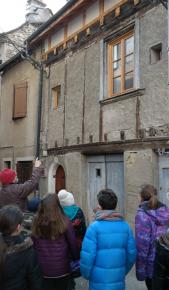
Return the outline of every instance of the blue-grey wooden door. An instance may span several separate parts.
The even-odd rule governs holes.
[[[102,189],[108,188],[114,190],[118,197],[118,210],[123,213],[124,211],[124,166],[123,155],[121,154],[112,154],[110,155],[105,155],[93,156],[88,158],[88,197],[89,207],[91,210],[97,206],[97,193]]]

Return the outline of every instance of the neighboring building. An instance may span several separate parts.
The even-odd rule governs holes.
[[[1,67],[2,79],[0,76],[0,160],[0,169],[7,167],[12,167],[17,170],[19,179],[22,182],[26,180],[30,177],[32,169],[32,162],[35,158],[36,154],[37,130],[37,117],[39,97],[39,72],[27,61],[23,61],[17,50],[23,50],[25,39],[35,31],[41,24],[52,16],[51,10],[47,8],[43,1],[35,0],[27,0],[27,7],[26,22],[19,27],[6,33],[0,34],[0,51]]]
[[[64,187],[75,194],[75,198],[88,213],[97,203],[96,196],[99,190],[106,187],[111,188],[118,194],[119,202],[119,209],[123,212],[130,223],[134,223],[134,217],[138,201],[137,194],[142,184],[151,183],[158,187],[162,201],[168,202],[165,192],[169,191],[169,159],[168,155],[169,141],[169,102],[167,72],[167,10],[158,2],[153,3],[146,0],[123,1],[109,0],[70,0],[64,7],[29,37],[27,41],[30,49],[36,52],[42,51],[42,57],[46,66],[46,72],[43,79],[43,106],[41,130],[41,152],[47,173],[41,185],[41,192],[54,192]]]
[[[27,5],[26,22],[24,23],[20,26],[10,31],[6,32],[0,34],[0,63],[2,63],[6,61],[17,53],[18,53],[18,50],[22,50],[25,39],[27,39],[41,24],[45,22],[53,15],[50,9],[45,7],[47,6],[42,2],[44,1],[36,0],[27,0]]]

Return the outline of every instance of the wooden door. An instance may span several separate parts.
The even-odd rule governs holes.
[[[122,214],[124,211],[124,167],[123,154],[113,154],[111,155],[102,155],[90,157],[88,159],[88,178],[89,208],[90,210],[96,207],[97,205],[97,196],[98,192],[102,189],[108,188],[114,190],[118,197],[118,205],[117,210],[119,210]]]
[[[124,213],[124,166],[123,155],[121,154],[116,154],[112,155],[107,155],[106,158],[106,187],[111,189],[117,194],[118,200],[117,210],[121,212],[122,213]]]
[[[55,184],[55,190],[57,194],[61,189],[65,189],[65,174],[64,170],[62,166],[59,166],[56,171]]]
[[[91,212],[98,205],[97,200],[97,195],[100,190],[105,188],[106,187],[105,174],[105,160],[104,156],[96,156],[92,157],[89,157],[88,160],[88,180],[89,198],[89,208]]]
[[[29,180],[32,174],[33,162],[31,161],[21,161],[17,162],[17,164],[16,168],[18,180],[19,183],[23,183],[28,180]]]

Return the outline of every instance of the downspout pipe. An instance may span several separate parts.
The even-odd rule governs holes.
[[[42,107],[43,85],[43,66],[42,62],[40,67],[39,82],[39,89],[38,106],[37,123],[37,132],[36,149],[36,158],[39,158],[40,156],[40,140],[41,124]]]

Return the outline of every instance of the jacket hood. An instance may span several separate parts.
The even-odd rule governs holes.
[[[31,238],[29,237],[27,237],[25,238],[20,235],[19,236],[5,237],[4,236],[4,240],[7,246],[7,252],[6,250],[7,255],[10,254],[12,254],[24,251],[29,248],[32,247],[33,243]]]
[[[145,213],[146,214],[154,221],[157,226],[169,226],[169,208],[167,206],[160,202],[159,203],[156,209],[149,209],[148,206],[148,201],[141,203],[138,209],[138,213],[140,211]]]
[[[75,205],[71,205],[73,206],[65,206],[64,205],[63,210],[66,216],[68,216],[70,220],[73,220],[77,214],[77,213],[79,209],[79,207]]]

